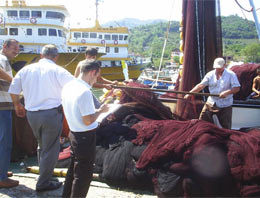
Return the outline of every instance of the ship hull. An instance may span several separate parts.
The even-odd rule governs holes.
[[[85,58],[85,54],[83,53],[60,53],[57,62],[57,64],[63,67],[67,70],[72,74],[74,74],[77,64]],[[16,58],[12,60],[12,67],[15,73],[16,72],[20,70],[20,69],[26,65],[33,63],[38,62],[40,58],[40,54],[28,53],[22,53],[15,57]],[[121,66],[114,66],[112,67],[101,67],[101,75],[105,78],[109,80],[116,80],[121,81],[125,80],[123,73],[123,70]],[[144,68],[144,65],[139,64],[141,65],[132,65],[128,66],[128,71],[130,80],[131,79],[137,79],[141,73]]]

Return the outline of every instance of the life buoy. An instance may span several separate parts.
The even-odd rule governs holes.
[[[114,40],[114,44],[117,45],[118,43],[118,41],[116,40]]]
[[[36,24],[37,21],[36,18],[32,17],[31,19],[30,17],[30,21],[32,24]]]
[[[0,25],[3,21],[3,18],[1,16],[0,19]]]
[[[87,40],[83,39],[82,38],[81,43],[86,43],[86,41]]]
[[[105,44],[105,40],[101,40],[101,44]]]

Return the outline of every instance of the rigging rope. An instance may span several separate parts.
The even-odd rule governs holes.
[[[171,13],[173,13],[173,11],[175,0],[173,0],[173,2],[170,14],[168,25],[165,37],[163,48],[161,57],[159,67],[158,74],[157,74],[155,82],[152,86],[152,88],[157,85],[157,84],[159,77],[161,69],[163,58],[166,46],[166,45],[168,38],[170,28],[171,22]]]
[[[250,9],[252,10],[248,10],[243,7],[238,1],[239,0],[235,0],[236,4],[237,3],[240,8],[241,9],[247,12],[252,12],[253,10],[253,8]],[[256,11],[260,10],[260,8],[259,8],[254,11]]]
[[[70,62],[63,66],[61,66],[65,68],[72,63],[81,53],[80,51]]]

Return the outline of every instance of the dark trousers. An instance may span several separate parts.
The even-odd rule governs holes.
[[[223,128],[230,129],[231,129],[232,119],[232,106],[227,107],[223,108],[219,108],[214,105],[215,106],[209,105],[211,104],[206,103],[203,108],[202,110],[199,118],[200,120],[204,120],[209,122],[214,123],[213,118],[213,114],[216,114],[218,118],[219,122]]]
[[[70,132],[69,139],[70,139],[72,154],[72,158],[70,166],[67,172],[66,178],[63,191],[62,197],[86,197],[93,175],[93,165],[95,160],[96,138],[96,130],[89,132]]]

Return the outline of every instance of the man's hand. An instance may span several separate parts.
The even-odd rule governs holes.
[[[192,96],[190,94],[186,94],[184,97],[184,99],[188,99]]]
[[[219,94],[219,98],[226,98],[230,93],[229,92],[231,91],[228,90],[226,91],[224,91]]]
[[[26,112],[24,106],[20,103],[16,105],[15,106],[15,111],[17,116],[20,117],[25,117]]]
[[[104,88],[108,90],[111,90],[112,89],[112,85],[110,84],[103,84]]]
[[[108,111],[109,110],[109,106],[106,104],[102,104],[99,109],[100,112],[103,113]]]
[[[115,81],[112,81],[112,85],[117,85],[119,83],[116,79]]]

